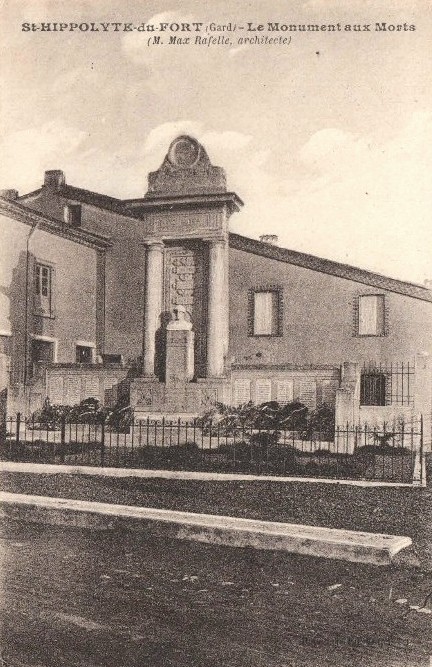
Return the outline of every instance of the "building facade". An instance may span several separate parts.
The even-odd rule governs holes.
[[[384,408],[390,413],[430,409],[431,395],[429,356],[432,352],[432,291],[425,287],[393,279],[353,267],[278,247],[269,235],[258,241],[229,232],[229,220],[243,204],[239,197],[227,189],[224,170],[212,165],[203,146],[191,137],[182,136],[173,141],[159,170],[150,174],[146,196],[124,201],[67,185],[64,174],[58,170],[46,172],[42,188],[20,197],[14,190],[3,191],[0,205],[4,260],[1,323],[3,390],[8,386],[10,405],[28,411],[47,397],[54,403],[74,403],[90,395],[111,403],[118,398],[118,387],[127,392],[138,415],[195,415],[215,400],[230,403],[300,400],[311,408],[344,401],[344,418],[359,419],[358,405],[365,415]]]

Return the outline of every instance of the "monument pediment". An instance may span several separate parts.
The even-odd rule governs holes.
[[[179,195],[194,195],[214,193],[223,193],[227,192],[225,171],[221,167],[213,166],[203,146],[195,139],[185,134],[176,138],[171,144],[160,168],[148,175],[148,191],[145,198]]]

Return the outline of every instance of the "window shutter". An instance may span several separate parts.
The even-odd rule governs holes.
[[[379,336],[384,334],[384,295],[366,295],[359,297],[358,322],[358,334],[361,335]]]
[[[274,291],[264,291],[254,293],[254,335],[273,335],[277,334],[278,326],[278,294]]]

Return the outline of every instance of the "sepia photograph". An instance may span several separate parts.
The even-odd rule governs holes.
[[[216,0],[207,4],[191,0],[0,0],[0,667],[432,667],[432,6],[429,0]]]

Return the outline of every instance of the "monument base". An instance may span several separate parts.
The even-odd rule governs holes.
[[[130,391],[130,403],[134,411],[136,419],[140,420],[149,418],[158,420],[164,417],[171,420],[184,419],[193,419],[210,409],[213,404],[218,402],[229,403],[229,394],[230,384],[227,378],[201,379],[197,382],[183,382],[167,384],[147,377],[132,380]]]

